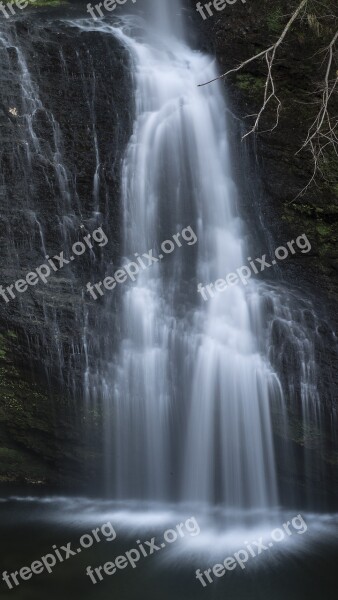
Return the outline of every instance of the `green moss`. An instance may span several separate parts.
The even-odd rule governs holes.
[[[8,349],[9,344],[14,342],[14,340],[17,340],[17,335],[14,331],[10,330],[9,330],[1,334],[0,335],[0,359],[5,359],[7,355]]]
[[[317,206],[309,203],[296,202],[291,204],[291,211],[288,217],[294,218],[293,210],[298,213],[303,217],[308,217],[314,219],[321,219],[325,211],[321,206]]]
[[[0,333],[0,483],[21,482],[32,484],[41,484],[58,483],[61,477],[66,481],[80,481],[86,476],[80,466],[86,463],[86,472],[95,473],[101,462],[100,448],[101,416],[99,411],[93,411],[90,423],[92,436],[87,446],[83,439],[81,424],[85,418],[80,409],[75,417],[67,399],[50,389],[44,390],[32,379],[29,372],[23,371],[16,365],[15,358],[17,343],[17,337],[13,330]]]
[[[270,11],[267,18],[267,24],[269,31],[273,32],[274,33],[280,33],[282,27],[283,17],[283,13],[281,8],[277,6]]]
[[[26,0],[27,4],[26,4],[25,8],[27,8],[27,6],[32,7],[54,7],[68,3],[68,0]],[[4,4],[5,8],[9,4],[10,4],[8,0],[5,0]]]
[[[323,179],[327,189],[334,193],[335,196],[338,197],[338,158],[334,152],[330,148],[324,156],[320,162],[320,169],[323,176]]]
[[[319,255],[322,257],[324,257],[328,255],[331,251],[331,244],[327,243],[322,243],[319,248]]]
[[[319,223],[317,223],[316,228],[318,233],[321,237],[325,237],[330,235],[331,233],[331,227],[321,222]]]
[[[5,359],[6,357],[6,352],[7,350],[5,338],[3,334],[0,334],[0,359]]]
[[[12,448],[0,447],[0,482],[11,482],[20,480],[28,483],[41,484],[45,483],[46,475],[46,471],[45,467],[41,465],[40,461],[21,450]]]
[[[321,430],[317,428],[315,424],[310,425],[303,422],[302,419],[294,414],[289,409],[288,420],[288,426],[286,430],[284,425],[285,421],[285,417],[284,413],[280,413],[276,407],[273,407],[273,429],[276,434],[284,438],[292,441],[299,445],[309,449],[316,449],[322,452],[325,447],[325,443],[326,439]]]
[[[0,481],[4,482],[23,481],[34,483],[42,483],[51,472],[49,463],[53,461],[55,452],[54,413],[53,401],[45,394],[38,391],[37,387],[33,382],[23,378],[13,363],[13,350],[16,344],[17,334],[10,330],[0,334]]]
[[[298,212],[304,215],[304,214],[307,215],[311,216],[312,215],[314,211],[314,207],[312,205],[301,203],[297,204],[292,204],[292,208]]]
[[[253,94],[254,95],[261,94],[262,90],[264,90],[265,82],[265,78],[261,77],[254,76],[249,74],[238,74],[236,77],[236,82],[238,87],[242,90]]]
[[[8,337],[13,339],[17,339],[18,336],[17,335],[14,331],[10,330],[7,333],[7,335]]]
[[[68,3],[67,2],[67,0],[27,0],[29,4],[29,5],[38,7],[49,6],[56,6],[64,4]]]

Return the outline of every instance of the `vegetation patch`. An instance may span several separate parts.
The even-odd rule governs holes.
[[[52,6],[56,6],[66,4],[68,3],[68,0],[27,0],[29,5],[31,6],[42,7],[47,6],[45,7]]]
[[[281,7],[276,6],[269,13],[267,19],[267,24],[269,31],[273,32],[274,33],[280,33],[282,28],[283,23],[285,19],[285,17],[283,17],[283,13]]]
[[[255,76],[250,74],[245,74],[241,73],[236,76],[236,83],[239,88],[243,91],[248,92],[254,95],[261,94],[262,90],[264,90],[265,82],[265,78],[259,76]]]

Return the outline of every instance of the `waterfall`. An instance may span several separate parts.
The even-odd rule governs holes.
[[[130,50],[135,96],[135,116],[133,132],[126,150],[122,171],[123,255],[130,258],[154,248],[158,257],[161,243],[186,227],[191,227],[198,239],[196,245],[177,248],[172,256],[142,272],[134,284],[125,283],[121,294],[120,339],[115,368],[105,375],[105,388],[109,406],[107,420],[113,419],[112,431],[108,431],[110,450],[113,454],[114,490],[118,498],[171,499],[209,504],[220,502],[236,507],[264,507],[276,505],[278,501],[271,419],[271,404],[281,403],[281,385],[267,358],[260,352],[255,335],[255,311],[250,310],[250,298],[256,294],[256,285],[233,287],[206,303],[197,296],[197,281],[212,282],[241,266],[247,257],[244,239],[244,229],[237,212],[237,191],[232,175],[224,99],[220,84],[199,89],[198,83],[215,77],[218,71],[209,56],[192,50],[181,37],[168,30],[168,17],[163,31],[159,20],[156,28],[143,26],[138,19],[128,18],[123,26],[110,29]],[[107,32],[109,25],[101,26]]]
[[[112,243],[120,243],[120,260],[115,249],[101,257],[89,253],[87,263],[75,263],[40,292],[39,305],[35,312],[45,327],[39,338],[33,329],[27,336],[30,344],[36,336],[37,360],[55,361],[60,381],[78,394],[74,364],[83,377],[87,425],[103,403],[106,473],[108,492],[117,499],[157,500],[264,509],[277,506],[283,497],[277,463],[288,473],[293,462],[290,438],[311,451],[324,428],[335,428],[324,419],[318,391],[315,346],[319,346],[318,321],[309,302],[277,281],[268,283],[252,278],[247,286],[238,284],[204,302],[196,284],[214,282],[248,263],[247,230],[240,216],[240,200],[232,172],[226,104],[221,83],[198,88],[198,84],[218,75],[216,62],[207,54],[192,49],[186,42],[179,1],[146,0],[146,19],[134,14],[96,22],[86,18],[60,22],[48,51],[56,51],[59,32],[82,35],[85,45],[78,44],[68,65],[60,50],[60,70],[68,90],[72,85],[72,65],[76,63],[85,116],[82,122],[71,102],[64,102],[59,115],[44,86],[39,64],[34,66],[34,45],[21,40],[12,24],[0,37],[6,75],[12,72],[21,101],[11,92],[2,105],[18,109],[17,147],[11,147],[11,158],[18,166],[16,180],[28,181],[25,189],[19,185],[18,202],[28,254],[23,261],[15,242],[10,204],[12,181],[6,170],[2,180],[9,230],[8,260],[24,273],[44,260],[46,253],[64,251],[67,256],[81,226],[91,230],[102,221]],[[162,259],[141,270],[134,282],[125,282],[96,304],[84,297],[83,281],[102,279],[129,261],[137,261],[150,252]],[[117,172],[127,127],[115,106],[118,95],[112,87],[120,76],[119,61],[130,71],[130,94],[134,99],[132,131],[121,162],[120,223],[117,219],[116,187],[110,185],[111,171]],[[91,150],[86,166],[73,158],[68,119],[69,109],[79,130],[78,143]],[[301,468],[310,483],[314,464],[311,453],[303,452]],[[99,68],[102,47],[106,49],[110,78],[105,81]],[[161,253],[164,240],[181,239],[171,254]],[[20,311],[29,316],[33,306],[28,296],[22,296]],[[42,46],[49,43],[41,25],[34,25]],[[114,166],[108,164],[112,142],[120,149],[114,155]],[[92,35],[100,40],[99,50],[91,54]],[[51,201],[45,211],[43,190],[49,190]],[[102,137],[102,122],[107,129],[108,144]],[[311,482],[307,490],[309,499],[314,492]],[[277,449],[275,432],[283,442]],[[322,462],[318,459],[315,472],[320,472]],[[190,242],[181,232],[190,231]],[[300,422],[303,431],[295,431]]]

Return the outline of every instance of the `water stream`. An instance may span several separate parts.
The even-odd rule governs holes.
[[[217,500],[231,506],[266,506],[277,502],[274,456],[271,432],[270,402],[275,402],[281,392],[277,379],[267,361],[259,353],[252,326],[247,295],[243,286],[234,287],[206,302],[199,301],[194,287],[197,281],[212,282],[242,265],[245,257],[242,227],[236,208],[237,192],[232,176],[224,102],[220,85],[198,89],[198,82],[216,76],[215,66],[208,56],[192,50],[172,33],[158,39],[153,34],[141,42],[123,33],[117,33],[130,49],[134,73],[136,108],[134,130],[124,158],[122,196],[125,256],[153,247],[190,225],[198,237],[197,249],[177,249],[168,267],[163,263],[142,273],[135,284],[124,289],[121,322],[122,337],[118,362],[116,431],[117,487],[120,497],[169,497],[173,492],[168,474],[173,471],[177,497],[209,503]],[[173,443],[180,446],[176,456]],[[184,402],[185,412],[179,409]]]

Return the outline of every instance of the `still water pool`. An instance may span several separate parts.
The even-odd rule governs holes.
[[[68,599],[171,600],[209,599],[250,600],[332,600],[337,598],[338,544],[338,515],[311,513],[298,510],[259,512],[243,512],[215,509],[211,512],[200,506],[120,503],[85,498],[45,497],[13,497],[0,499],[2,531],[1,539],[2,573],[6,572],[8,583],[1,581],[1,597],[22,600]]]

